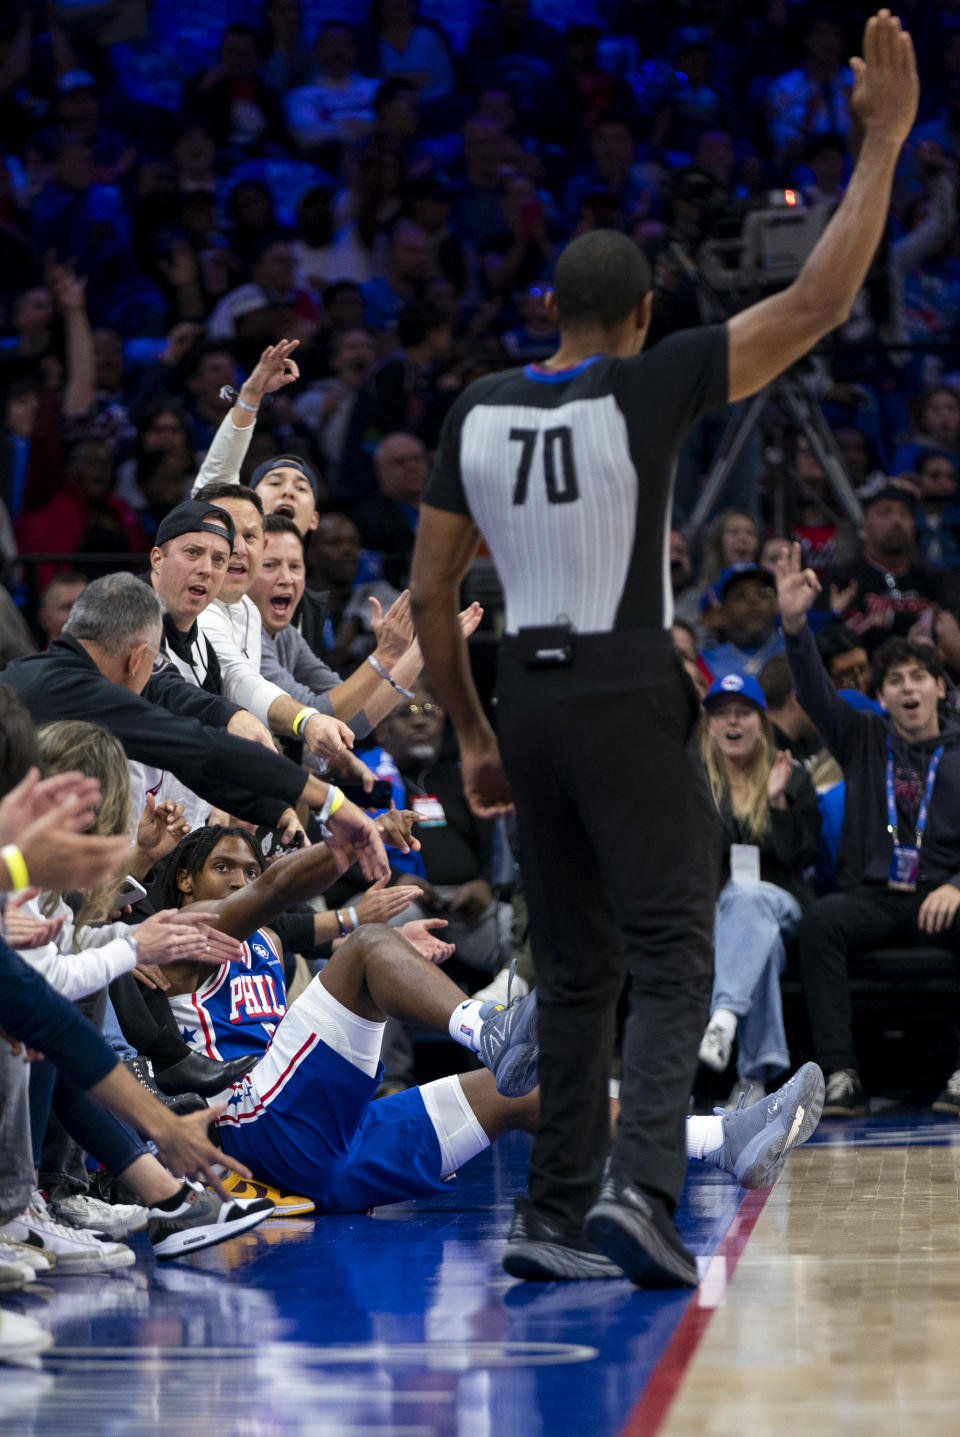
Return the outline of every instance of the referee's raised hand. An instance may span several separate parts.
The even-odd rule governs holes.
[[[900,20],[887,9],[882,9],[867,21],[863,42],[863,57],[853,57],[850,62],[855,78],[851,102],[854,113],[864,129],[875,136],[884,135],[899,147],[911,132],[916,115],[919,96],[919,82],[911,36],[901,28]]]

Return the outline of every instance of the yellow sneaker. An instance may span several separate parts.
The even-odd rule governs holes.
[[[229,1172],[221,1180],[231,1196],[237,1199],[248,1199],[255,1198],[266,1199],[273,1203],[275,1210],[271,1217],[285,1217],[311,1215],[315,1210],[315,1204],[307,1198],[283,1192],[259,1180],[248,1180]]]

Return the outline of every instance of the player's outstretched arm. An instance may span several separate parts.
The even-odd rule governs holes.
[[[729,396],[732,401],[756,392],[808,351],[819,339],[845,320],[868,271],[886,223],[894,171],[899,152],[914,123],[920,93],[912,40],[889,10],[881,10],[866,23],[862,56],[851,61],[855,76],[852,107],[864,133],[859,157],[843,200],[797,279],[785,290],[741,312],[729,321]]]
[[[333,817],[329,843],[318,843],[277,860],[250,884],[221,899],[205,901],[189,907],[186,915],[204,915],[211,927],[242,941],[292,906],[321,895],[352,862],[374,856],[366,847],[360,851],[360,839],[366,846],[368,833],[372,835],[382,860],[381,868],[365,873],[375,881],[387,880],[390,872],[382,841],[404,851],[421,846],[411,831],[418,818],[411,810],[392,810],[372,820],[350,802],[344,802]]]

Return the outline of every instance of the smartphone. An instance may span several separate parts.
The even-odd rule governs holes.
[[[256,830],[255,841],[264,859],[274,856],[280,856],[297,850],[303,847],[305,835],[302,830],[295,831],[293,838],[289,843],[282,843],[282,832],[268,826],[262,826]]]
[[[111,900],[111,908],[121,909],[134,904],[146,896],[147,889],[131,876],[127,875],[116,890]]]
[[[390,807],[393,797],[393,791],[391,783],[387,781],[375,781],[372,790],[368,792],[358,784],[342,784],[338,785],[348,801],[365,810],[382,810]]]

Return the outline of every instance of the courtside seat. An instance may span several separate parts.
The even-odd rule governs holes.
[[[848,966],[855,1036],[862,1076],[869,1092],[909,1097],[928,1096],[939,1090],[954,1065],[960,1016],[960,959],[949,950],[933,947],[892,947],[850,952]],[[798,1062],[811,1055],[809,1028],[794,954],[782,981],[785,1023],[792,1056]]]

